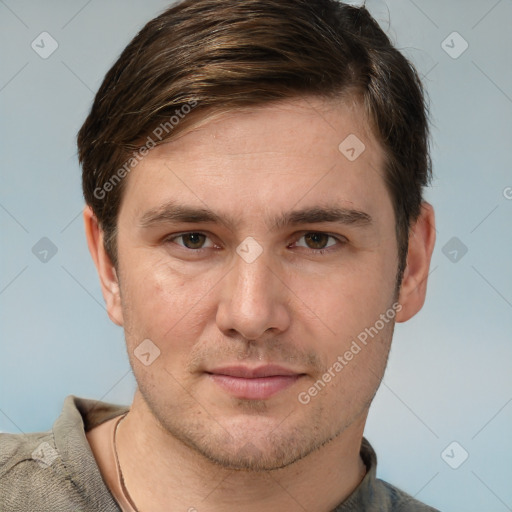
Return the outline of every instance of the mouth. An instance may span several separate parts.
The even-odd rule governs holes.
[[[276,394],[283,391],[291,386],[306,374],[296,372],[276,365],[267,365],[256,368],[252,368],[241,366],[234,366],[218,368],[206,372],[209,378],[217,385],[226,392],[238,399],[257,400],[262,400],[267,399]]]

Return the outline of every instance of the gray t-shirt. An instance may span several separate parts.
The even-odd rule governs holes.
[[[0,512],[84,512],[88,511],[117,512],[121,510],[103,480],[85,435],[92,428],[127,411],[127,407],[70,396],[66,397],[61,414],[50,431],[41,433],[19,434],[0,434]],[[396,488],[376,477],[376,455],[368,441],[363,438],[361,456],[367,467],[367,473],[361,483],[347,499],[332,512],[440,512],[423,504]]]

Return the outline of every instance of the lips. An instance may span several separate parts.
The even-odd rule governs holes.
[[[224,391],[236,398],[251,400],[264,400],[292,386],[303,374],[275,365],[267,365],[256,368],[252,368],[241,366],[233,366],[218,368],[206,372],[209,378]]]

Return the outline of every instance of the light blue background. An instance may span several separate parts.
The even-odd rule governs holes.
[[[432,103],[434,182],[426,197],[436,207],[438,235],[425,307],[413,320],[397,327],[387,373],[370,412],[366,433],[379,456],[378,475],[444,512],[499,512],[512,509],[512,200],[504,197],[512,184],[512,30],[512,1],[495,1],[367,1],[367,5],[400,49],[415,62],[425,81]],[[1,245],[0,288],[1,353],[0,368],[0,431],[25,432],[50,429],[67,394],[129,404],[135,387],[124,346],[123,332],[108,321],[95,271],[87,251],[81,217],[82,201],[75,137],[106,71],[139,28],[168,5],[163,1],[50,1],[0,0],[0,142],[1,166],[0,199]],[[48,31],[60,46],[46,61],[31,49],[31,42],[43,31]],[[449,468],[440,454],[454,440],[470,454],[458,469]],[[455,30],[470,44],[461,56],[453,60],[440,44]],[[48,237],[59,250],[46,264],[36,259],[31,248],[43,237]],[[468,252],[455,264],[441,250],[455,236],[467,246]]]

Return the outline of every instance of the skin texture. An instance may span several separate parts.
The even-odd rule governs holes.
[[[424,302],[428,272],[435,237],[433,208],[424,202],[421,216],[411,230],[408,262],[400,290],[395,289],[398,255],[393,207],[383,179],[383,152],[363,120],[361,107],[355,102],[329,102],[316,98],[303,98],[241,112],[228,113],[154,150],[129,174],[118,220],[118,266],[115,270],[103,248],[102,232],[89,208],[84,213],[90,251],[97,266],[110,319],[125,329],[127,349],[138,386],[131,410],[117,432],[119,457],[128,491],[140,510],[186,510],[195,506],[199,512],[225,510],[331,510],[351,493],[365,474],[359,451],[368,409],[384,373],[395,321],[406,321],[420,310]],[[220,387],[207,372],[223,366],[240,365],[252,368],[275,363],[300,375],[289,387],[265,399],[240,399]],[[372,218],[370,223],[319,222],[277,226],[274,218],[294,210],[328,206],[360,211]],[[169,203],[210,210],[225,220],[221,223],[175,223],[166,218],[147,220]],[[361,333],[398,305],[399,312],[379,330],[340,370],[332,369]],[[337,147],[351,133],[365,144],[365,150],[355,161],[349,161]],[[161,354],[147,367],[133,353],[146,338],[159,348]],[[254,237],[263,252],[249,264],[236,250],[247,237]],[[311,397],[307,405],[298,399],[301,393]],[[177,236],[186,233],[201,233],[191,238]],[[321,379],[317,392],[308,392]]]

